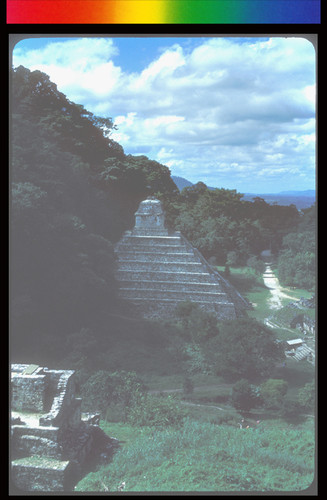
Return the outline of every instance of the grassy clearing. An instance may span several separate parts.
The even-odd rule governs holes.
[[[230,282],[244,297],[248,299],[253,306],[253,310],[247,312],[249,316],[257,319],[262,320],[269,315],[270,310],[267,304],[270,297],[270,291],[264,284],[262,276],[257,273],[252,269],[248,267],[234,267],[230,268],[230,275],[227,277]],[[222,267],[217,270],[223,273],[223,269]]]
[[[270,290],[264,285],[263,278],[252,269],[248,267],[232,267],[230,271],[229,281],[248,299],[253,306],[253,309],[247,311],[248,316],[263,322],[267,318],[271,318],[272,322],[276,325],[273,329],[277,338],[284,340],[299,337],[299,332],[294,329],[293,334],[289,326],[291,321],[296,314],[297,310],[285,307],[290,303],[303,297],[307,299],[312,297],[312,292],[303,289],[289,288],[284,289],[285,293],[290,297],[281,297],[282,308],[277,310],[270,308],[269,301],[271,294]],[[315,317],[315,309],[302,308],[298,310],[298,315],[303,313],[314,319]],[[218,267],[219,272],[224,272],[224,267]]]
[[[130,437],[127,445],[117,452],[110,464],[87,476],[77,485],[76,491],[116,492],[124,482],[123,492],[150,492],[162,491],[173,492],[210,491],[215,492],[226,491],[301,491],[309,487],[313,480],[314,452],[312,429],[306,428],[299,430],[274,427],[269,428],[241,429],[224,425],[215,425],[211,423],[200,423],[187,419],[181,428],[168,428],[164,430],[134,429],[134,433],[127,427],[125,431],[120,427],[121,433]]]

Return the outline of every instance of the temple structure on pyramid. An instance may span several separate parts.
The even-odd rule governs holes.
[[[119,284],[119,291],[120,297],[130,302],[142,316],[149,318],[161,318],[170,317],[178,303],[188,301],[195,302],[203,309],[216,314],[219,319],[232,319],[244,315],[244,310],[249,308],[249,304],[228,281],[223,278],[205,259],[199,251],[178,231],[170,232],[165,226],[165,215],[160,201],[153,197],[149,197],[141,202],[135,215],[135,225],[133,229],[125,232],[122,238],[115,246],[117,261],[116,278]]]

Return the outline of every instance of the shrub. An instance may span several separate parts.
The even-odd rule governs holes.
[[[250,385],[248,381],[244,379],[241,379],[233,386],[231,400],[234,407],[238,410],[245,412],[251,409],[256,406],[257,400],[257,395],[252,385]]]
[[[280,408],[283,403],[285,396],[287,392],[288,386],[287,382],[281,379],[269,379],[260,386],[260,392],[263,403],[266,408],[276,409]]]
[[[128,420],[132,425],[145,426],[165,427],[168,426],[177,426],[181,424],[185,415],[184,411],[179,407],[174,397],[170,395],[166,396],[157,396],[144,394],[140,399],[130,410],[128,416]]]
[[[253,269],[254,269],[257,274],[261,274],[264,273],[265,269],[265,264],[262,260],[257,258],[256,256],[251,256],[247,261],[247,265]]]
[[[190,378],[186,376],[184,379],[183,384],[183,394],[185,395],[189,395],[193,393],[194,389],[194,384],[191,378]]]
[[[123,371],[111,373],[102,370],[97,372],[89,378],[82,388],[82,394],[84,407],[88,410],[99,410],[104,416],[108,407],[120,408],[122,415],[122,420],[126,420],[129,410],[141,397],[144,393],[145,389],[143,384],[134,372],[127,372]]]
[[[238,424],[239,418],[234,414],[230,412],[224,412],[213,420],[212,423],[215,423],[219,425],[225,424],[228,425],[237,426]]]
[[[287,420],[294,422],[298,422],[304,420],[300,413],[302,409],[301,406],[298,401],[289,400],[285,398],[282,402],[279,412],[280,416]]]
[[[315,382],[311,382],[304,385],[304,387],[299,390],[298,397],[298,401],[301,407],[306,410],[310,411],[314,410],[315,398]]]

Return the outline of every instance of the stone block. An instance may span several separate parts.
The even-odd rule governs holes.
[[[142,252],[149,252],[149,245],[139,243],[134,245],[126,243],[125,244],[124,240],[116,245],[115,250],[117,254],[127,252],[133,251]],[[188,249],[185,245],[181,244],[182,245],[175,245],[177,244],[171,245],[162,243],[157,243],[155,246],[155,251],[157,252],[168,253],[173,254],[184,253],[188,251]]]
[[[121,243],[128,244],[134,248],[139,245],[156,246],[162,245],[179,246],[181,243],[181,238],[178,234],[178,236],[144,235],[129,235],[122,238]]]
[[[46,396],[47,380],[46,375],[43,374],[39,375],[26,375],[14,373],[11,379],[11,404],[13,410],[19,410],[23,409],[33,411],[38,411],[42,412],[44,409],[44,404]]]
[[[194,254],[190,252],[183,252],[176,253],[147,251],[143,252],[132,250],[128,252],[120,252],[118,255],[118,261],[128,261],[151,262],[188,262],[194,262]]]
[[[228,302],[226,294],[221,292],[213,293],[215,292],[199,291],[171,290],[167,287],[166,289],[157,290],[151,288],[147,289],[129,288],[120,288],[120,296],[132,300],[135,298],[141,299],[164,300],[164,299],[180,301],[205,302],[216,303],[224,303]]]
[[[15,486],[23,492],[43,491],[46,492],[57,492],[72,491],[73,487],[74,465],[67,461],[56,460],[56,459],[33,456],[14,460],[12,463],[12,481]]]
[[[212,278],[210,274],[205,272],[200,273],[192,272],[153,271],[145,270],[133,270],[135,269],[126,270],[118,269],[116,273],[116,277],[118,281],[132,280],[143,281],[145,280],[150,281],[172,281],[181,282],[210,283],[212,282]]]
[[[165,291],[166,290],[186,292],[203,292],[218,293],[220,292],[225,293],[220,283],[206,283],[186,281],[161,281],[139,280],[120,280],[120,288],[121,290],[125,289],[148,290],[148,289]]]
[[[119,266],[120,270],[135,271],[141,271],[158,272],[162,271],[173,272],[199,272],[203,271],[201,263],[197,262],[149,262],[133,260],[134,261],[120,261]]]
[[[62,448],[57,442],[50,439],[33,435],[26,434],[19,437],[19,447],[18,451],[24,455],[40,455],[46,457],[50,457],[58,459],[62,459]]]

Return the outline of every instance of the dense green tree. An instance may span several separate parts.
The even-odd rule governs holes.
[[[207,343],[206,348],[207,356],[216,373],[226,376],[236,376],[248,379],[260,376],[269,376],[277,361],[281,360],[284,355],[280,347],[274,339],[271,330],[261,323],[251,318],[242,318],[240,319],[227,321],[219,325],[219,334],[212,339]]]
[[[280,280],[283,284],[300,287],[311,290],[315,285],[316,269],[316,251],[315,206],[302,211],[302,216],[298,225],[294,228],[295,230],[286,235],[283,239],[282,246],[279,256],[278,263],[278,274]]]
[[[264,272],[266,267],[264,261],[254,256],[253,256],[249,258],[247,262],[247,265],[253,269],[259,274],[265,273]]]
[[[123,420],[126,420],[130,409],[135,405],[141,403],[142,398],[145,394],[145,387],[143,383],[134,372],[119,371],[112,373],[102,370],[94,373],[83,385],[81,389],[81,393],[83,397],[83,403],[85,408],[90,411],[101,411],[103,417],[108,407],[119,407]]]
[[[159,395],[159,396],[144,394],[137,403],[130,408],[128,414],[128,420],[132,425],[141,426],[149,426],[159,428],[166,428],[170,426],[179,427],[182,423],[186,413],[183,410],[177,403],[172,395]]]
[[[188,376],[185,376],[184,378],[182,387],[184,396],[185,395],[189,395],[193,393],[194,389],[194,383],[192,379]]]
[[[316,391],[315,382],[311,382],[304,385],[304,387],[299,390],[298,395],[298,402],[304,410],[309,411],[313,411],[315,406],[316,395]]]
[[[11,179],[12,183],[11,202],[11,268],[12,354],[23,360],[34,356],[63,357],[66,336],[90,327],[99,337],[106,329],[108,311],[117,309],[113,245],[125,230],[133,224],[133,215],[140,201],[150,193],[160,191],[168,195],[177,190],[167,168],[144,157],[134,157],[124,154],[122,147],[109,137],[113,128],[112,119],[97,117],[65,97],[43,72],[27,70],[21,66],[11,72]]]
[[[270,378],[263,383],[260,387],[260,395],[262,399],[263,403],[266,408],[277,409],[281,407],[288,389],[288,385],[286,381],[281,379],[272,379]]]
[[[257,402],[257,395],[252,385],[245,379],[242,379],[235,383],[232,390],[231,399],[232,405],[238,410],[242,412],[246,412],[250,410],[256,406]]]
[[[190,301],[178,302],[175,313],[183,328],[185,338],[196,343],[200,343],[216,336],[218,333],[217,319],[215,315],[202,310],[199,305]]]
[[[175,227],[183,232],[190,241],[203,252],[206,257],[214,256],[221,265],[227,263],[231,265],[244,265],[249,257],[259,255],[262,250],[269,248],[274,251],[278,250],[281,244],[283,236],[297,223],[299,216],[296,206],[281,207],[277,205],[270,205],[260,198],[255,198],[253,202],[242,200],[243,195],[235,190],[219,189],[208,189],[204,183],[200,182],[193,186],[184,188],[178,197],[171,201],[173,208],[169,213],[170,219]]]
[[[68,100],[65,95],[58,90],[56,85],[51,81],[47,75],[38,70],[31,72],[21,65],[12,72],[12,88],[11,101],[13,118],[21,114],[28,117],[31,123],[40,126],[46,133],[51,135],[63,151],[67,151],[82,157],[94,168],[101,166],[107,156],[124,157],[123,149],[119,144],[109,138],[110,131],[114,128],[112,119],[97,117],[83,107]]]

